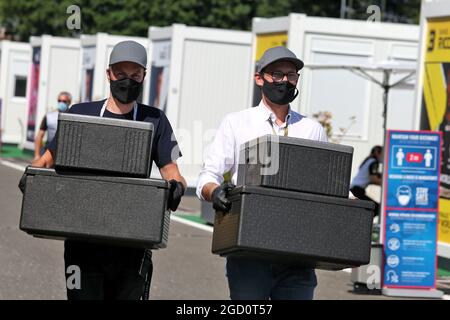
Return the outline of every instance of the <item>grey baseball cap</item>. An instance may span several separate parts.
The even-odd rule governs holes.
[[[140,65],[146,69],[147,63],[147,53],[145,47],[138,43],[134,41],[123,41],[118,43],[114,46],[112,51],[110,55],[109,66],[117,63],[126,61],[135,63]]]
[[[271,64],[275,62],[282,61],[287,61],[292,63],[296,66],[297,71],[303,68],[304,64],[301,60],[297,58],[295,54],[284,46],[277,46],[266,50],[260,60],[257,62],[256,69],[257,72],[261,72],[264,68]]]

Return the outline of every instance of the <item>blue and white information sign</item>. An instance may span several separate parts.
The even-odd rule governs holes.
[[[438,214],[439,182],[441,143],[441,136],[439,132],[423,131],[387,131],[385,175],[384,246],[385,253],[384,270],[384,286],[390,288],[434,288],[436,275],[437,222]]]

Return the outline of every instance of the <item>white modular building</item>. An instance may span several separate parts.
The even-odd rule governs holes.
[[[23,145],[26,149],[34,150],[34,140],[39,128],[41,121],[46,113],[57,108],[57,102],[58,94],[63,91],[69,92],[72,96],[72,103],[79,102],[79,98],[81,54],[80,40],[71,38],[55,37],[48,35],[44,35],[40,37],[30,37],[30,43],[32,48],[31,57],[32,58],[28,84],[28,107],[26,127],[26,136]]]
[[[0,142],[5,143],[18,144],[24,141],[27,116],[27,83],[30,66],[31,56],[31,47],[29,43],[23,43],[6,40],[0,41],[0,136]]]

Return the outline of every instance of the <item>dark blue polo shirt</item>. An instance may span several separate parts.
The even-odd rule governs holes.
[[[154,134],[152,148],[152,158],[156,165],[161,168],[173,161],[176,161],[181,155],[178,144],[176,140],[171,126],[164,112],[157,108],[138,103],[138,107],[136,119],[138,121],[151,122],[154,126]],[[99,116],[105,100],[97,101],[77,104],[73,105],[68,111],[68,113],[92,116]],[[129,120],[133,120],[133,116],[134,110],[127,114],[115,114],[105,110],[103,117]],[[56,154],[56,136],[49,145],[48,148],[51,152],[53,156]]]

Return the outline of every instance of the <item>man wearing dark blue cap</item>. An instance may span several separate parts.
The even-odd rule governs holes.
[[[227,212],[231,209],[231,203],[227,197],[236,184],[240,146],[246,142],[267,134],[280,135],[322,141],[327,141],[327,137],[323,128],[319,123],[303,116],[291,109],[290,104],[298,94],[297,85],[299,77],[298,73],[305,65],[293,52],[282,46],[267,50],[259,61],[254,78],[257,86],[262,89],[262,99],[260,104],[256,107],[227,115],[222,122],[215,137],[206,154],[203,167],[198,180],[197,189],[197,194],[200,199],[211,201],[216,211]],[[303,268],[293,265],[278,263],[272,263],[246,257],[227,257],[226,269],[231,299],[261,300],[272,299],[312,299],[317,282],[314,270]],[[231,182],[225,184],[223,176],[227,172],[231,173]]]
[[[170,182],[170,192],[168,206],[172,211],[176,210],[184,193],[186,186],[186,182],[179,172],[176,160],[181,155],[169,121],[161,110],[138,103],[137,101],[142,91],[143,83],[146,74],[147,56],[146,49],[135,41],[125,41],[117,44],[113,49],[110,56],[109,67],[106,71],[106,75],[109,81],[111,94],[108,99],[74,105],[69,109],[68,113],[150,122],[154,125],[155,130],[152,148],[152,159],[159,168],[162,178]],[[151,251],[110,245],[103,245],[67,240],[65,244],[65,259],[66,271],[69,266],[78,266],[81,272],[81,288],[67,289],[68,299],[138,299],[142,297],[151,276]],[[41,158],[31,164],[37,167],[51,167],[55,164],[53,158],[55,153],[56,141],[50,143],[48,149]]]

